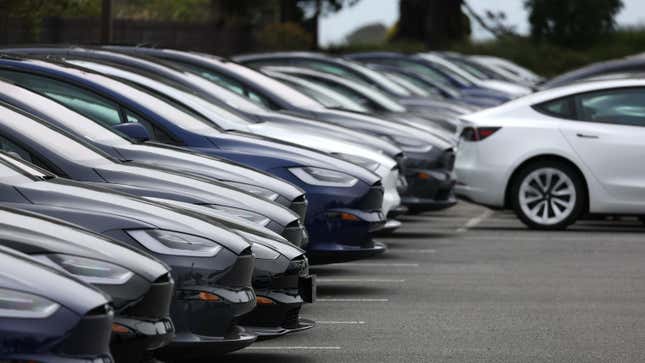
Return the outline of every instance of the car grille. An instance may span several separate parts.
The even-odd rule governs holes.
[[[88,312],[68,334],[66,338],[56,347],[56,352],[62,355],[71,356],[101,356],[95,360],[104,363],[111,363],[112,361],[109,355],[109,344],[111,336],[111,328],[114,312],[110,306],[105,305]]]
[[[384,189],[380,181],[371,186],[368,192],[361,200],[359,204],[359,208],[363,210],[372,211],[376,211],[381,209],[384,195]]]
[[[308,202],[305,195],[304,194],[300,196],[299,196],[293,200],[289,208],[299,215],[300,219],[304,224],[306,215],[307,212]]]
[[[247,288],[252,286],[253,273],[255,266],[255,258],[252,253],[250,247],[238,257],[236,262],[224,276],[218,280],[218,284],[234,288]]]

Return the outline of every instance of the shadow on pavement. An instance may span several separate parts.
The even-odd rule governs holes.
[[[205,359],[197,361],[185,362],[180,363],[213,363],[236,362],[252,363],[256,362],[269,363],[305,363],[313,361],[313,359],[303,354],[299,354],[291,353],[287,354],[279,353],[260,353],[241,350],[240,352],[218,357],[214,357],[211,359]]]

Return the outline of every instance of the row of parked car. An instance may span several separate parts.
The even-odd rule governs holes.
[[[461,134],[474,130],[463,126],[461,116],[532,93],[540,78],[511,62],[491,57],[470,57],[449,53],[406,55],[390,53],[355,54],[341,58],[311,53],[281,53],[246,55],[229,60],[205,54],[153,48],[112,46],[95,47],[41,46],[0,49],[0,312],[0,360],[51,362],[135,362],[152,359],[185,360],[236,351],[256,341],[308,330],[316,323],[299,317],[302,304],[316,301],[316,278],[308,272],[310,264],[338,263],[382,254],[387,247],[372,237],[392,232],[402,225],[397,216],[449,208],[456,203],[454,164]],[[479,140],[500,132],[480,128],[469,138]]]

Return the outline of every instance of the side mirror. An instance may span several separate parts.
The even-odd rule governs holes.
[[[124,123],[112,126],[113,129],[129,137],[130,138],[139,142],[144,142],[150,140],[151,136],[147,129],[141,123],[135,122],[130,122],[128,123]]]

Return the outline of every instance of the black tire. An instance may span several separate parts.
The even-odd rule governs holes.
[[[576,221],[585,211],[587,205],[588,197],[583,177],[575,168],[565,162],[554,160],[542,160],[523,166],[521,170],[516,174],[511,182],[510,189],[510,198],[511,206],[520,220],[531,229],[546,230],[560,230],[565,229]],[[520,188],[523,182],[529,175],[535,171],[544,168],[550,168],[558,170],[563,173],[571,179],[575,193],[575,202],[573,208],[565,218],[558,223],[552,224],[545,224],[539,223],[531,219],[522,209],[520,205]]]

